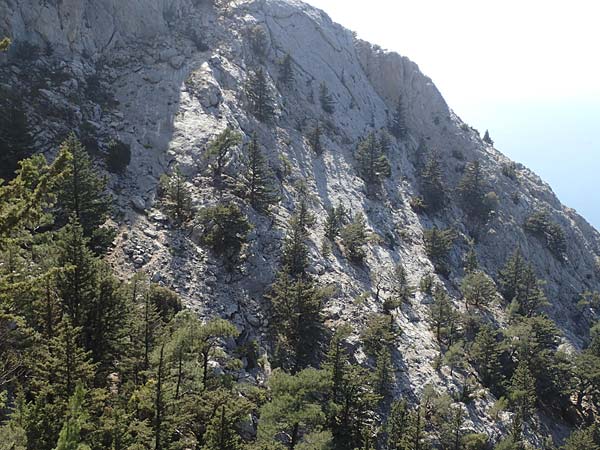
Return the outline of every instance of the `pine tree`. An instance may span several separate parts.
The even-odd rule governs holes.
[[[321,135],[322,137],[322,131],[321,126],[319,122],[317,122],[314,128],[311,132],[308,139],[310,147],[317,155],[321,155],[323,153],[323,149]]]
[[[109,246],[114,237],[114,233],[101,228],[107,219],[111,209],[111,199],[106,193],[106,179],[99,177],[84,147],[72,133],[61,146],[61,150],[70,153],[69,169],[64,179],[58,187],[57,198],[56,225],[61,226],[65,225],[73,215],[82,227],[84,235],[91,239],[90,245],[96,252],[101,253]]]
[[[472,218],[485,223],[490,215],[492,209],[490,204],[486,200],[484,175],[483,175],[479,161],[475,161],[467,164],[465,168],[465,172],[457,188],[463,208],[468,215]]]
[[[430,153],[421,173],[421,191],[422,191],[426,209],[431,212],[436,212],[442,208],[445,202],[445,189],[443,181],[440,161],[437,153]]]
[[[447,260],[450,252],[454,244],[455,236],[454,230],[450,229],[440,229],[434,226],[433,228],[424,231],[424,236],[425,250],[437,271],[443,274],[447,273],[448,269],[447,264]]]
[[[501,344],[497,341],[496,333],[491,326],[486,324],[482,326],[475,338],[473,345],[470,350],[470,355],[479,373],[484,384],[489,387],[497,387],[501,381],[501,363],[500,358],[502,353]]]
[[[449,346],[452,341],[452,325],[455,319],[455,314],[454,307],[448,295],[442,286],[437,286],[433,295],[433,303],[431,304],[429,313],[432,326],[437,342],[441,344],[447,341]]]
[[[346,256],[352,261],[358,263],[362,263],[366,255],[364,248],[367,241],[366,224],[364,216],[360,213],[357,213],[354,217],[351,223],[342,228],[340,233],[343,245],[346,252]]]
[[[200,239],[202,243],[209,246],[218,254],[223,255],[230,260],[234,260],[239,254],[246,241],[248,233],[251,231],[252,227],[246,216],[236,204],[218,204],[214,206],[201,209],[198,215],[198,224],[202,226],[203,232]]]
[[[408,403],[404,398],[393,402],[390,409],[390,413],[385,424],[385,428],[387,436],[386,441],[387,447],[391,450],[405,450],[406,448],[405,444],[409,426],[409,410]]]
[[[494,282],[482,271],[475,271],[467,274],[462,280],[460,289],[464,299],[466,308],[473,306],[476,308],[480,308],[488,306],[496,297],[496,290]]]
[[[394,113],[390,129],[392,133],[395,137],[399,139],[403,139],[407,137],[408,131],[406,121],[406,113],[402,95],[400,95]]]
[[[358,146],[356,157],[357,158],[359,174],[364,181],[369,184],[377,182],[383,178],[391,176],[391,169],[387,158],[382,150],[379,142],[375,133],[371,132]]]
[[[394,368],[390,350],[386,347],[382,347],[378,352],[375,358],[376,366],[373,375],[374,392],[383,398],[389,396],[394,382]]]
[[[390,349],[400,336],[401,332],[396,326],[392,317],[384,314],[379,314],[375,313],[369,317],[366,327],[361,336],[362,343],[366,354],[374,358],[382,351],[386,349]]]
[[[279,68],[279,80],[282,84],[288,88],[292,87],[295,79],[293,67],[293,62],[290,54],[289,53],[281,60]]]
[[[281,371],[275,371],[270,378],[269,383],[271,395],[271,401],[267,403],[261,408],[260,415],[261,419],[258,430],[258,441],[268,443],[278,441],[291,450],[305,442],[312,433],[321,432],[326,418],[319,401],[320,397],[327,387],[327,373],[310,368],[302,371],[295,375],[288,375]]]
[[[309,278],[294,279],[284,271],[279,273],[267,296],[271,304],[272,312],[272,329],[277,345],[277,354],[282,366],[295,373],[305,367],[314,360],[315,354],[321,335],[323,302],[325,294],[313,280]]]
[[[511,379],[509,390],[509,396],[512,408],[515,414],[513,421],[513,433],[516,438],[519,439],[523,430],[523,424],[529,420],[535,411],[536,400],[535,381],[526,361],[522,361],[518,365]]]
[[[176,167],[170,176],[161,178],[161,190],[163,194],[162,205],[169,216],[177,225],[182,226],[186,225],[189,220],[193,217],[193,207],[191,191],[187,184],[187,179],[180,169]]]
[[[85,392],[82,385],[78,384],[69,402],[69,412],[60,434],[55,450],[88,450],[91,448],[84,443],[81,434],[83,428],[87,425],[88,417],[83,404],[84,402]]]
[[[329,240],[333,242],[339,235],[343,226],[346,224],[347,213],[342,203],[338,203],[338,205],[327,209],[327,216],[325,224],[325,235]]]
[[[261,151],[256,134],[253,134],[252,138],[246,149],[246,157],[245,172],[243,176],[243,197],[246,198],[254,209],[260,212],[267,212],[271,206],[277,202],[278,198],[272,173]]]
[[[289,275],[295,279],[305,277],[308,264],[308,248],[306,242],[308,238],[309,228],[314,225],[315,219],[309,210],[305,199],[301,199],[295,212],[290,219],[289,227],[284,244],[282,259],[284,269]]]
[[[517,249],[507,260],[503,268],[499,272],[498,276],[499,280],[500,291],[506,301],[511,302],[516,297],[522,283],[524,273],[527,263],[523,257],[520,249]]]
[[[319,97],[321,108],[328,114],[333,114],[335,111],[335,102],[330,92],[328,87],[325,82],[322,82],[319,87]]]
[[[469,241],[469,249],[464,259],[464,269],[467,274],[475,272],[479,269],[479,264],[476,249],[473,241]]]
[[[230,126],[226,126],[228,127],[216,137],[209,145],[206,154],[207,158],[211,164],[214,176],[220,178],[227,163],[231,155],[231,150],[241,143],[241,135]]]
[[[266,75],[263,69],[259,68],[256,72],[251,73],[247,82],[245,92],[250,106],[250,110],[259,121],[267,123],[273,120],[275,113],[275,103],[270,91]]]
[[[488,130],[486,130],[483,139],[483,141],[491,146],[495,145],[494,144],[494,142],[491,138]]]
[[[61,299],[64,312],[69,315],[75,326],[84,326],[88,324],[88,314],[96,296],[98,262],[88,247],[88,241],[85,237],[83,229],[76,220],[68,224],[59,232],[57,246],[57,260],[58,266],[64,268],[57,276],[57,288]]]
[[[414,287],[410,285],[407,272],[403,265],[399,262],[392,272],[392,285],[391,283],[392,300],[393,304],[397,305],[396,307],[409,302],[415,291]]]

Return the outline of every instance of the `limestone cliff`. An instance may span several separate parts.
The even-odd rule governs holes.
[[[424,249],[423,230],[432,226],[453,227],[460,234],[451,256],[451,274],[441,280],[460,305],[458,288],[469,234],[468,223],[454,193],[466,161],[480,160],[490,188],[498,194],[499,206],[477,241],[476,250],[482,267],[493,277],[518,246],[534,264],[538,275],[547,281],[548,313],[558,323],[569,346],[581,347],[596,310],[579,311],[575,305],[583,291],[600,291],[600,234],[575,212],[561,204],[548,185],[523,166],[515,166],[518,182],[502,173],[509,159],[487,144],[450,109],[432,82],[408,59],[356,39],[353,33],[334,23],[322,12],[296,0],[237,0],[214,6],[213,2],[186,0],[0,0],[0,35],[10,35],[14,43],[10,53],[0,57],[1,84],[27,97],[28,114],[38,150],[51,152],[71,129],[99,140],[98,156],[113,137],[132,146],[132,160],[126,175],[111,178],[121,230],[111,258],[126,273],[139,268],[180,293],[189,305],[203,315],[221,315],[239,325],[246,339],[257,337],[268,354],[267,317],[263,294],[277,270],[284,228],[298,194],[298,183],[304,180],[309,189],[311,207],[319,220],[311,234],[312,272],[337,289],[327,305],[328,326],[349,320],[358,336],[369,313],[383,307],[373,294],[375,280],[400,261],[405,265],[413,285],[434,269]],[[256,132],[276,172],[289,172],[280,177],[282,201],[271,218],[252,213],[253,229],[245,263],[234,274],[226,271],[219,259],[198,244],[193,234],[171,228],[155,203],[158,177],[177,164],[190,177],[196,207],[214,203],[218,197],[205,176],[203,154],[209,141],[230,123],[247,137]],[[432,366],[439,349],[427,323],[429,297],[420,293],[394,316],[403,332],[396,357],[397,394],[413,395],[430,383],[440,389],[458,389],[457,380]],[[368,195],[364,182],[357,175],[354,153],[359,139],[369,131],[387,126],[399,95],[405,100],[409,137],[393,143],[389,155],[393,175],[384,181],[382,194],[376,200]],[[372,237],[364,267],[350,264],[337,250],[328,260],[320,257],[325,209],[341,201],[354,212],[364,212]],[[450,200],[443,212],[435,215],[417,214],[408,203],[419,191],[417,164],[421,143],[440,153]],[[262,124],[246,111],[243,87],[250,69],[264,66],[277,101],[277,118],[271,126]],[[566,233],[567,249],[563,261],[553,256],[540,240],[522,228],[528,214],[543,208]],[[484,391],[468,409],[472,427],[499,436],[510,421],[506,415],[494,422],[486,416],[494,397]],[[305,136],[317,120],[326,122],[325,153],[318,157],[310,149]],[[280,59],[290,53],[296,78],[292,88],[284,89],[276,83]],[[335,99],[335,114],[325,117],[318,103],[319,84],[325,82]],[[249,37],[256,25],[266,31],[266,46],[258,55]],[[492,309],[499,321],[505,320],[500,306]],[[235,175],[236,157],[228,170]],[[365,358],[357,347],[356,359]],[[385,283],[380,299],[387,295]]]

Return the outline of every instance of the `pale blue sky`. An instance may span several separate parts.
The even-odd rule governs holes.
[[[461,118],[481,131],[489,129],[498,149],[517,161],[524,163],[549,182],[564,203],[576,209],[600,229],[600,141],[596,138],[600,131],[600,28],[598,24],[600,5],[590,0],[505,0],[501,2],[474,0],[307,0],[312,4],[324,10],[336,21],[358,33],[360,37],[411,58],[436,84],[450,105]]]

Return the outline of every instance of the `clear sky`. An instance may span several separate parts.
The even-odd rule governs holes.
[[[512,158],[527,165],[549,182],[564,203],[576,209],[600,229],[600,125],[600,2],[593,0],[502,0],[307,0],[312,4],[324,10],[337,22],[357,32],[360,37],[410,58],[434,81],[450,105],[461,118],[481,131],[489,129],[497,148]]]

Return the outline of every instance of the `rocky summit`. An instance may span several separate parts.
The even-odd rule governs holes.
[[[104,257],[122,284],[141,273],[151,284],[173,291],[204,325],[220,317],[236,329],[218,346],[231,355],[241,346],[255,345],[255,356],[242,355],[235,376],[256,387],[268,386],[271,378],[285,368],[294,376],[309,367],[323,370],[335,331],[350,326],[344,342],[351,363],[373,372],[382,366],[370,340],[383,341],[391,360],[389,388],[368,422],[374,431],[373,443],[355,441],[356,448],[429,448],[389,444],[387,421],[400,398],[425,409],[423,420],[434,422],[424,398],[444,398],[463,409],[460,436],[485,435],[487,444],[445,443],[442,432],[431,429],[423,445],[451,449],[491,448],[519,431],[518,445],[557,449],[573,431],[595,422],[598,377],[586,384],[572,367],[563,402],[551,400],[563,375],[553,367],[528,367],[537,395],[535,413],[524,414],[517,388],[521,366],[529,363],[523,339],[531,337],[532,358],[547,354],[559,366],[591,351],[600,304],[600,234],[572,209],[562,205],[549,186],[525,166],[513,162],[452,111],[434,84],[413,61],[362,40],[317,9],[296,0],[0,0],[0,37],[9,36],[12,45],[0,57],[2,109],[19,107],[26,119],[31,152],[53,160],[71,132],[84,146],[98,174],[104,174],[113,205],[104,227],[113,231],[113,239]],[[323,292],[318,320],[323,328],[302,363],[298,349],[281,356],[293,332],[277,330],[292,319],[277,312],[276,292],[282,277],[316,285]],[[492,377],[475,351],[481,346],[482,329],[494,329],[491,340],[498,345],[497,373]],[[330,448],[308,443],[309,433],[296,423],[296,438],[274,433],[271,440],[289,448]],[[252,181],[261,161],[272,196],[263,205]],[[240,428],[243,442],[260,441],[262,412]],[[128,162],[114,171],[109,157],[116,148],[129,154]],[[371,336],[377,318],[383,318],[394,331],[389,343],[381,330]],[[214,242],[217,229],[240,247],[224,249]],[[306,259],[294,273],[293,245],[306,250]],[[220,224],[219,214],[230,214],[232,207],[245,218]],[[210,446],[206,437],[181,448],[239,448]],[[181,205],[169,195],[175,183],[187,197]],[[217,373],[229,370],[214,356],[209,363]],[[227,136],[232,138],[218,159],[214,154]],[[150,413],[155,434],[162,424]],[[171,448],[159,443],[166,433],[148,448]],[[290,300],[296,291],[284,291],[283,298]],[[298,322],[311,320],[299,312]],[[117,378],[119,365],[110,372]]]

